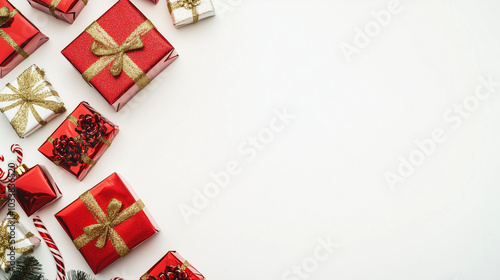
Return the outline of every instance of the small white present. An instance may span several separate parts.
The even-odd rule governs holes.
[[[7,272],[15,265],[16,259],[23,255],[31,254],[38,245],[39,247],[41,240],[19,223],[19,216],[17,213],[10,211],[5,219],[3,219],[0,225],[0,268]]]
[[[26,70],[12,83],[8,83],[4,89],[0,93],[0,111],[5,115],[20,138],[24,138],[32,133],[58,115],[66,111],[66,109],[58,94],[51,85],[45,78],[45,72],[34,64]]]
[[[200,20],[210,17],[215,16],[215,11],[214,6],[211,0],[167,0],[167,5],[173,21],[175,27],[178,28],[189,24],[198,22]]]

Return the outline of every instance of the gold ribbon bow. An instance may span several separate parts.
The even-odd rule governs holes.
[[[11,12],[7,6],[4,6],[0,8],[0,37],[4,40],[18,53],[25,58],[29,57],[29,54],[24,51],[6,32],[1,28],[12,19],[18,12],[18,10],[14,9]]]
[[[55,18],[59,19],[59,18],[55,12],[57,7],[62,0],[53,0],[49,5],[49,9],[51,13]],[[82,1],[86,6],[88,2],[88,0],[82,0]]]
[[[109,239],[116,252],[122,257],[128,254],[130,250],[119,234],[115,231],[115,227],[127,220],[142,210],[145,206],[141,200],[136,201],[135,203],[120,212],[123,205],[122,202],[114,198],[110,201],[107,207],[107,214],[105,214],[89,190],[80,196],[80,198],[96,220],[97,224],[90,225],[83,228],[84,233],[73,241],[74,244],[78,250],[86,245],[93,240],[97,238],[96,247],[101,249],[105,247],[107,240]]]
[[[29,232],[21,239],[17,240],[13,243],[10,243],[11,237],[9,227],[14,226],[15,223],[19,223],[18,218],[19,220],[19,215],[12,211],[7,214],[13,218],[9,220],[7,216],[1,223],[0,230],[0,264],[4,266],[7,272],[10,268],[10,262],[7,261],[7,250],[11,251],[13,245],[21,242],[34,236],[33,233]],[[29,245],[24,247],[18,248],[13,248],[15,253],[24,255],[29,254],[33,252],[35,247],[34,245]]]
[[[152,81],[147,76],[127,54],[128,52],[144,48],[142,37],[156,27],[148,19],[136,28],[122,44],[118,45],[114,39],[96,22],[93,23],[85,30],[94,40],[90,48],[91,52],[95,55],[101,58],[90,66],[82,75],[85,80],[88,84],[91,79],[111,63],[112,63],[110,70],[111,74],[116,77],[123,71],[142,89]]]
[[[182,8],[187,9],[192,11],[193,17],[193,23],[195,23],[199,21],[199,14],[197,10],[197,6],[201,5],[201,0],[178,0],[180,1],[173,2],[173,3],[169,1],[168,4],[168,8],[170,13],[171,13],[176,9]]]
[[[15,94],[0,94],[0,102],[15,102],[7,106],[0,108],[0,111],[3,113],[9,110],[19,107],[19,109],[11,121],[12,126],[20,137],[24,136],[28,123],[28,118],[30,111],[38,123],[43,126],[47,123],[44,121],[36,110],[34,106],[38,106],[52,111],[57,114],[65,112],[66,110],[64,103],[45,99],[48,97],[55,96],[59,96],[57,92],[51,89],[51,84],[44,79],[45,73],[40,69],[36,67],[30,67],[17,78],[19,88],[16,88],[9,83],[5,86]]]

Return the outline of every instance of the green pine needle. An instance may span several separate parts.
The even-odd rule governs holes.
[[[88,273],[78,270],[71,270],[67,272],[67,280],[96,280],[94,276]]]
[[[32,256],[27,256],[23,255],[16,260],[16,264],[10,276],[9,280],[44,280],[42,266],[36,258]]]

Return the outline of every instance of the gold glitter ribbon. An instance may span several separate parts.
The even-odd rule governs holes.
[[[190,263],[187,261],[185,261],[180,268],[180,269],[184,271],[186,268],[190,266]],[[150,274],[146,273],[141,276],[141,280],[147,280],[151,277],[153,277]]]
[[[39,124],[43,126],[47,123],[44,121],[36,110],[34,106],[38,106],[52,111],[56,114],[64,113],[66,110],[64,103],[50,100],[46,100],[46,98],[54,96],[58,97],[59,96],[57,92],[50,89],[51,84],[44,79],[45,73],[38,68],[30,68],[19,76],[17,80],[19,86],[19,90],[9,83],[5,86],[15,94],[0,94],[0,102],[15,102],[7,106],[0,108],[0,111],[3,113],[12,109],[20,107],[11,121],[12,126],[21,138],[27,129],[29,113],[31,113]]]
[[[0,263],[4,265],[7,272],[10,268],[10,264],[7,260],[7,250],[11,251],[11,245],[19,243],[34,236],[33,233],[29,232],[21,239],[17,240],[13,243],[10,243],[11,238],[10,231],[8,227],[12,226],[16,223],[19,223],[18,218],[19,220],[19,215],[15,212],[9,211],[8,215],[12,217],[13,220],[6,217],[2,222],[0,228]],[[36,247],[33,245],[29,245],[24,247],[18,248],[13,248],[15,253],[24,255],[32,253]]]
[[[136,201],[135,203],[120,212],[123,205],[123,203],[117,199],[112,198],[107,207],[107,213],[106,215],[95,199],[89,191],[87,191],[79,197],[98,222],[83,228],[84,233],[73,241],[74,244],[78,250],[97,238],[96,247],[102,249],[105,245],[108,239],[109,239],[116,252],[122,257],[128,254],[130,250],[119,234],[113,229],[117,226],[130,218],[142,210],[145,206],[141,200]]]
[[[142,37],[156,27],[148,19],[136,28],[122,44],[118,45],[114,39],[95,21],[85,30],[89,35],[93,37],[94,41],[91,46],[90,49],[93,54],[101,58],[89,67],[82,75],[85,80],[88,84],[91,79],[112,63],[110,70],[111,74],[116,77],[123,71],[142,89],[148,85],[151,81],[147,76],[135,63],[127,54],[128,52],[144,48]]]
[[[4,6],[0,8],[0,37],[4,40],[19,54],[25,58],[29,57],[29,54],[24,51],[3,29],[2,28],[5,24],[9,22],[18,12],[18,10],[14,9],[11,12],[7,6]]]
[[[199,21],[199,14],[197,10],[197,6],[199,6],[201,2],[200,0],[178,0],[180,1],[173,2],[173,3],[169,1],[168,4],[168,8],[171,15],[173,11],[180,8],[191,10],[193,15],[193,23],[195,23]]]
[[[51,13],[55,18],[59,19],[59,18],[55,12],[57,7],[62,0],[53,0],[49,5],[49,9]],[[82,0],[82,1],[86,6],[88,2],[88,0]]]

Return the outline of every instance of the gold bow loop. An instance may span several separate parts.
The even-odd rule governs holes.
[[[150,83],[150,79],[142,70],[126,53],[144,48],[142,37],[155,28],[151,21],[146,20],[141,24],[126,38],[124,42],[120,45],[96,22],[92,23],[85,31],[94,39],[89,51],[101,58],[86,69],[82,75],[85,80],[89,83],[91,79],[99,73],[110,64],[112,64],[110,71],[114,77],[118,76],[122,71],[126,74],[142,89]]]
[[[124,57],[125,53],[130,51],[142,49],[144,46],[141,36],[136,36],[125,42],[121,45],[114,45],[107,44],[101,41],[95,40],[91,46],[91,51],[94,55],[99,56],[115,56],[115,58],[111,68],[110,69],[111,74],[116,77],[122,72],[123,66]]]
[[[18,10],[14,9],[11,11],[8,10],[10,9],[6,6],[4,6],[0,8],[0,27],[1,27],[12,19],[18,12]]]
[[[46,100],[46,98],[54,96],[58,97],[58,93],[50,89],[50,83],[44,79],[44,72],[37,68],[30,68],[20,75],[17,79],[17,82],[20,88],[16,88],[9,83],[5,86],[13,92],[13,94],[0,94],[0,102],[14,102],[9,105],[1,108],[0,109],[2,113],[18,107],[20,107],[11,121],[11,124],[21,138],[25,133],[28,123],[28,118],[30,112],[39,124],[43,126],[47,123],[39,114],[36,109],[35,106],[41,107],[54,112],[56,114],[65,113],[66,109],[63,103],[51,100]]]
[[[180,0],[178,5],[186,9],[192,9],[201,4],[201,1],[199,0]]]
[[[141,200],[136,201],[135,203],[120,212],[123,205],[123,203],[117,199],[112,198],[107,207],[107,214],[104,213],[95,199],[89,191],[88,191],[80,196],[80,198],[96,220],[97,223],[87,226],[83,228],[84,234],[74,240],[73,242],[78,249],[80,249],[91,241],[97,239],[95,246],[100,249],[104,248],[108,239],[118,254],[122,257],[128,254],[130,250],[124,241],[114,228],[127,220],[142,210],[145,206]]]

